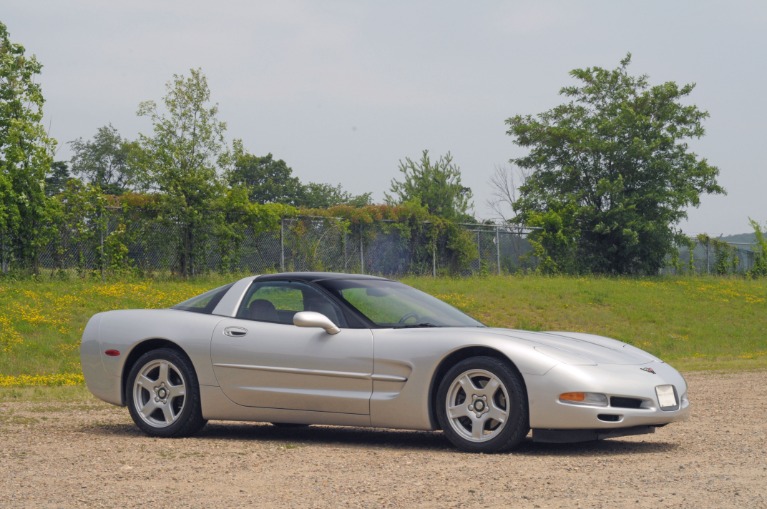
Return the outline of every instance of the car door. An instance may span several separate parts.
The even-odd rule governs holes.
[[[306,283],[298,282],[269,281],[253,284],[246,294],[237,317],[222,320],[213,332],[211,352],[214,371],[222,390],[232,401],[244,406],[368,415],[372,390],[373,344],[371,330],[344,328],[343,311],[326,296]],[[340,333],[332,335],[319,328],[298,327],[292,324],[292,317],[296,312],[305,310],[322,312],[342,328]]]

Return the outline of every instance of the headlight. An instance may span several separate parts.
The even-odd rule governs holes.
[[[608,399],[605,394],[585,392],[569,392],[567,393],[560,394],[559,401],[562,403],[577,405],[582,405],[606,407],[608,404]]]

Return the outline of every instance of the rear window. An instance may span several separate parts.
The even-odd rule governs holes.
[[[219,302],[231,287],[234,283],[219,287],[192,298],[173,306],[172,309],[182,310],[187,311],[206,314],[211,314]]]

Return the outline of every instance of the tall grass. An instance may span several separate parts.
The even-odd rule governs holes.
[[[767,280],[700,278],[621,279],[522,276],[460,279],[405,278],[405,282],[443,299],[490,326],[542,330],[564,330],[589,332],[617,338],[649,351],[683,370],[712,369],[767,369]],[[79,340],[88,318],[97,312],[111,309],[167,307],[233,279],[219,276],[185,281],[159,281],[103,282],[75,279],[67,281],[48,280],[0,281],[0,386],[39,385],[76,385],[82,383],[79,361]]]

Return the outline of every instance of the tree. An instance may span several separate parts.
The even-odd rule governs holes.
[[[109,125],[99,128],[91,141],[85,141],[81,138],[69,142],[74,154],[71,160],[72,172],[82,177],[87,181],[101,190],[103,194],[119,195],[130,189],[134,179],[134,171],[132,160],[136,150],[136,143],[124,140],[113,126]]]
[[[486,202],[495,213],[498,219],[507,224],[514,223],[514,207],[518,197],[518,188],[521,183],[525,181],[527,177],[527,173],[520,168],[516,168],[497,166],[495,172],[491,177],[489,182],[492,188],[492,197]]]
[[[233,167],[227,176],[230,186],[241,186],[246,189],[251,203],[281,203],[295,206],[299,203],[302,192],[302,185],[299,179],[292,175],[292,169],[282,160],[275,160],[271,153],[260,157],[248,153],[243,149],[241,140],[234,140],[234,150]]]
[[[354,195],[344,190],[340,184],[334,186],[324,183],[317,183],[311,182],[302,186],[300,197],[298,201],[298,206],[306,208],[315,209],[327,208],[339,205],[349,205],[353,207],[363,207],[372,204],[371,193],[365,193],[361,195]]]
[[[104,269],[103,249],[101,246],[106,229],[107,221],[106,211],[107,207],[106,199],[99,188],[94,185],[85,183],[77,179],[69,179],[66,183],[63,190],[55,199],[59,205],[60,218],[57,239],[57,261],[60,267],[71,266],[72,261],[80,274],[89,266],[88,253],[95,253],[94,268]],[[74,256],[73,260],[64,260],[68,256]]]
[[[432,163],[427,150],[423,150],[421,160],[416,162],[409,158],[399,162],[399,170],[403,175],[403,182],[392,179],[390,191],[393,195],[385,194],[386,201],[390,204],[399,204],[407,202],[417,202],[426,207],[429,213],[453,221],[466,221],[472,219],[468,212],[471,207],[472,191],[462,185],[460,169],[454,162],[449,152]]]
[[[159,216],[169,224],[176,225],[179,229],[177,268],[182,275],[189,276],[195,274],[199,268],[195,264],[195,258],[205,250],[207,236],[216,223],[215,205],[223,192],[223,186],[217,171],[226,165],[228,155],[223,136],[227,125],[215,119],[219,108],[215,105],[209,105],[210,93],[206,78],[199,69],[191,69],[190,76],[174,75],[173,80],[166,85],[167,93],[163,99],[166,112],[161,114],[155,101],[141,102],[137,114],[150,117],[153,124],[153,136],[140,135],[140,145],[143,151],[141,159],[141,180],[148,189],[159,192],[158,209]]]
[[[545,226],[537,222],[545,217],[547,225],[560,224],[557,246],[566,248],[549,254],[555,267],[577,267],[576,271],[612,274],[655,274],[663,266],[665,256],[673,251],[675,241],[682,233],[675,227],[686,215],[686,207],[699,205],[702,193],[725,193],[716,181],[718,169],[689,150],[687,140],[705,135],[702,123],[709,113],[681,102],[695,89],[691,83],[680,87],[674,81],[651,86],[646,75],[635,77],[627,73],[632,55],[628,54],[613,71],[597,67],[574,70],[570,73],[580,84],[562,88],[560,94],[571,100],[535,117],[518,115],[507,119],[508,131],[516,144],[530,149],[530,154],[510,161],[529,173],[521,186],[515,206],[516,220],[529,226]]]
[[[45,187],[46,195],[50,197],[57,195],[64,191],[67,182],[71,177],[67,162],[63,161],[54,161],[51,166],[45,178]]]
[[[260,204],[277,203],[306,208],[325,208],[343,204],[359,207],[369,205],[372,201],[370,193],[355,196],[344,190],[341,185],[333,186],[329,184],[311,182],[305,185],[297,177],[293,176],[293,170],[282,160],[275,160],[271,153],[260,157],[245,152],[241,140],[234,140],[233,167],[227,177],[231,187],[245,187],[251,202]]]
[[[39,250],[52,232],[50,218],[50,200],[45,193],[45,176],[51,165],[55,141],[48,137],[42,124],[43,106],[44,101],[41,88],[34,80],[43,68],[34,56],[26,57],[23,45],[11,42],[6,26],[0,22],[0,255],[3,271],[8,270],[11,260],[17,261],[21,266],[36,271]]]
[[[243,244],[248,237],[256,237],[267,231],[279,231],[282,215],[292,215],[296,210],[286,205],[273,203],[265,204],[250,201],[246,189],[242,187],[231,187],[221,196],[217,208],[221,212],[223,220],[218,222],[216,226],[216,247],[219,252],[219,268],[224,271],[235,271],[242,268],[243,252]],[[255,249],[259,249],[258,244]]]
[[[754,260],[752,268],[749,271],[749,276],[754,277],[767,277],[767,239],[765,239],[764,231],[759,223],[749,217],[749,222],[754,231],[755,244],[754,248]]]

